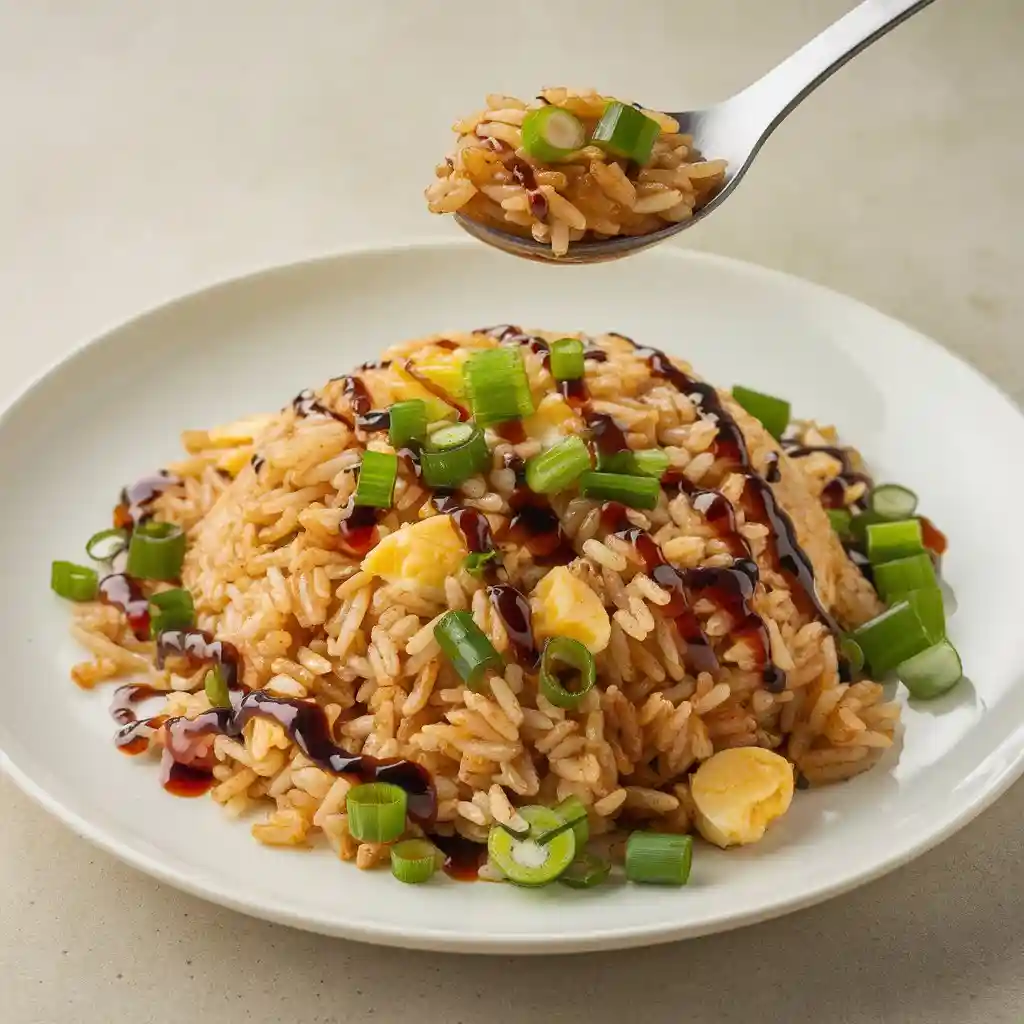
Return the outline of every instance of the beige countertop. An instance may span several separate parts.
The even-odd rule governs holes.
[[[470,6],[397,0],[358,5],[337,0],[151,0],[147,2],[0,4],[0,118],[6,142],[0,168],[0,404],[79,343],[146,308],[224,277],[365,242],[443,235],[455,229],[425,214],[420,194],[453,117],[495,89],[518,92],[561,81],[637,96],[652,106],[700,105],[739,88],[852,5],[846,0],[721,0],[703,5],[657,0],[630,6],[605,0]],[[291,931],[210,906],[138,874],[77,838],[0,779],[0,1021],[7,1024],[203,1021],[418,1021],[441,1024],[535,1020],[656,1021],[1019,1022],[1024,1015],[1023,783],[959,835],[907,867],[852,894],[756,928],[644,951],[528,960],[472,958],[383,950]],[[974,362],[1018,400],[1024,399],[1024,252],[1023,13],[1020,0],[941,0],[843,70],[778,130],[733,201],[685,239],[686,244],[787,270],[844,291],[915,325]]]

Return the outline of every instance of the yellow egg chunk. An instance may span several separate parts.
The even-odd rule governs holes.
[[[593,653],[601,652],[608,644],[610,637],[610,620],[601,600],[587,585],[563,566],[554,568],[545,575],[535,587],[531,599],[534,633],[538,639],[559,635],[573,638],[581,642]]]
[[[468,551],[463,540],[448,515],[438,515],[401,528],[385,537],[371,550],[362,563],[362,570],[391,583],[403,583],[411,589],[443,594],[445,579],[458,571]]]
[[[213,447],[232,447],[252,442],[278,417],[272,414],[255,416],[247,418],[214,428],[208,431],[209,444]]]
[[[524,429],[529,437],[539,441],[542,445],[549,446],[564,437],[581,431],[583,425],[570,406],[559,394],[550,393],[542,399],[533,414],[523,420]]]
[[[750,844],[762,839],[768,824],[788,810],[794,792],[794,775],[792,765],[783,757],[767,749],[756,747],[741,747],[720,751],[701,764],[691,781],[691,792],[696,811],[696,823],[702,837],[721,847]]]
[[[241,472],[244,467],[250,463],[255,450],[252,445],[245,445],[228,450],[217,459],[216,467],[235,477]]]

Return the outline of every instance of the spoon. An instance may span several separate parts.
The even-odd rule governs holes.
[[[719,192],[689,219],[648,234],[572,242],[566,256],[554,256],[549,245],[516,235],[456,214],[456,220],[465,231],[480,240],[506,252],[529,259],[562,263],[594,263],[622,258],[656,244],[692,226],[720,207],[736,188],[769,135],[800,102],[854,56],[915,13],[927,6],[933,0],[865,0],[749,87],[734,96],[707,109],[668,114],[679,122],[681,133],[693,135],[695,146],[705,158],[727,160],[725,181]]]

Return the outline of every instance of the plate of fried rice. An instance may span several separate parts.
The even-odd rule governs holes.
[[[18,588],[7,603],[0,747],[14,780],[79,833],[160,880],[246,913],[316,931],[385,944],[473,952],[533,953],[642,945],[737,927],[823,900],[899,866],[964,825],[1021,773],[1024,643],[1015,620],[1023,557],[991,520],[1021,506],[1022,482],[1006,468],[1024,445],[1021,415],[987,380],[909,328],[821,287],[740,263],[664,248],[621,264],[562,272],[451,242],[353,253],[233,280],[146,314],[85,347],[36,382],[0,419],[0,467],[5,483],[4,561]]]

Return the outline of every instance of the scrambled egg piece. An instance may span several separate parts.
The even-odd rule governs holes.
[[[447,515],[439,515],[405,526],[383,538],[363,560],[362,570],[392,583],[402,583],[414,589],[443,593],[445,579],[458,571],[468,551],[462,537]]]
[[[534,589],[531,600],[534,632],[538,639],[556,635],[567,636],[580,641],[593,653],[598,653],[608,645],[610,637],[610,620],[601,600],[585,583],[576,577],[565,566],[554,568],[543,577]]]
[[[540,402],[533,414],[523,420],[523,425],[528,437],[539,441],[546,446],[555,443],[564,436],[580,432],[583,426],[582,422],[576,415],[568,403],[559,395],[551,393],[545,396]]]
[[[278,417],[273,414],[251,416],[250,417],[214,428],[208,431],[209,442],[211,447],[231,447],[251,443]]]
[[[767,749],[754,747],[724,749],[703,762],[692,778],[691,791],[696,811],[696,823],[702,837],[721,847],[753,843],[762,839],[768,824],[788,810],[793,796],[794,784],[793,768],[785,758]]]
[[[457,401],[465,400],[466,388],[463,372],[463,364],[475,350],[464,348],[460,348],[449,351],[444,349],[432,349],[422,354],[418,354],[410,361],[415,370]],[[390,384],[392,400],[397,401],[415,399],[423,399],[427,405],[428,419],[432,421],[446,418],[452,415],[452,407],[433,394],[404,369],[402,362],[395,362],[392,368],[396,371],[395,378]]]

